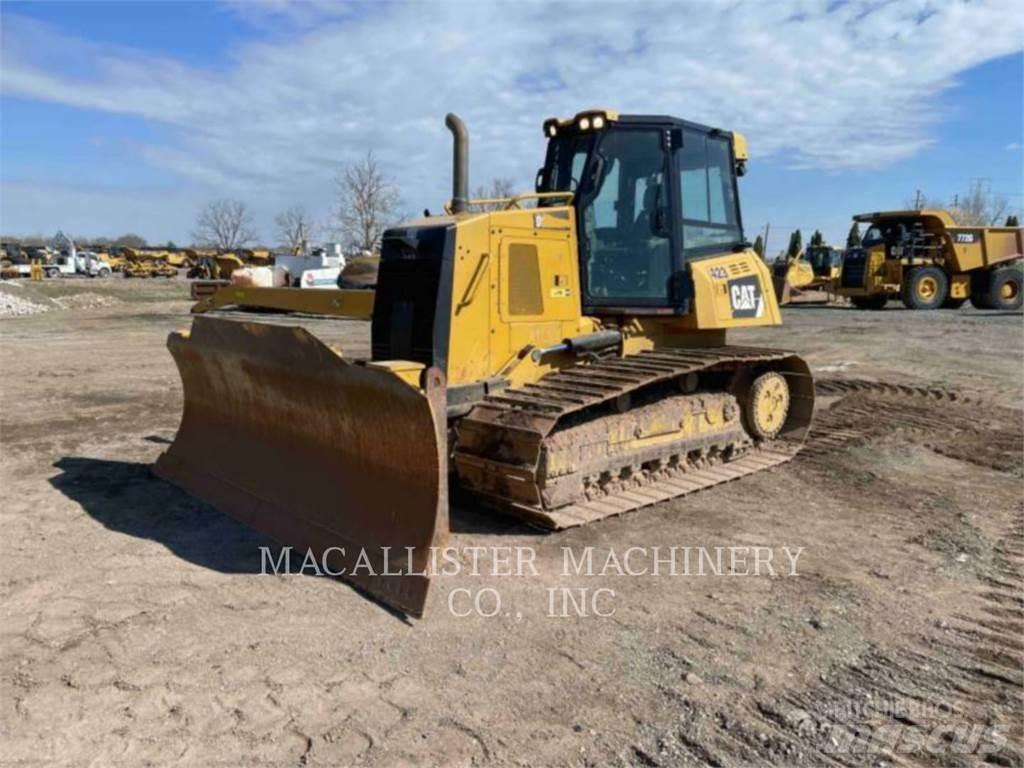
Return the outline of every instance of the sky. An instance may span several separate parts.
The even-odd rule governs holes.
[[[248,0],[188,2],[11,2],[0,1],[0,231],[5,235],[51,234],[59,229],[87,237],[139,233],[152,242],[188,242],[199,209],[215,198],[241,199],[251,207],[261,241],[275,244],[274,214],[302,204],[329,233],[339,169],[372,150],[388,176],[400,187],[405,211],[438,210],[450,195],[451,145],[442,120],[449,110],[462,115],[471,132],[471,188],[505,176],[527,191],[544,154],[543,119],[601,105],[625,113],[668,114],[746,134],[752,158],[740,189],[745,230],[751,240],[770,223],[769,253],[782,248],[792,228],[821,229],[830,241],[842,243],[854,213],[904,206],[917,192],[946,201],[979,181],[1018,211],[1024,203],[1024,15],[1017,0],[772,0],[647,2],[451,0],[445,3]]]

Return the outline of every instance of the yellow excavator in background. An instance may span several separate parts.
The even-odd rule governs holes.
[[[350,361],[303,329],[204,315],[168,339],[184,385],[184,415],[176,439],[156,463],[155,473],[288,545],[309,549],[354,583],[399,610],[419,617],[426,601],[432,553],[448,536],[448,477],[485,504],[550,529],[568,528],[644,507],[785,462],[800,448],[810,425],[815,390],[807,364],[793,352],[726,345],[728,329],[781,324],[768,269],[746,241],[741,224],[737,178],[745,172],[748,148],[742,135],[673,118],[593,110],[543,123],[548,149],[534,191],[501,201],[501,210],[477,211],[468,197],[468,134],[462,121],[450,113],[445,120],[454,137],[453,196],[444,213],[411,221],[384,233],[375,290],[331,290],[336,314],[371,319],[371,360]]]

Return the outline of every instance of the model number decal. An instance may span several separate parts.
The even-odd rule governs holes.
[[[726,279],[728,275],[727,270],[723,267],[714,266],[709,268],[709,273],[712,278],[719,279]]]
[[[955,233],[955,242],[958,243],[971,244],[977,242],[977,233],[971,232],[964,233]]]

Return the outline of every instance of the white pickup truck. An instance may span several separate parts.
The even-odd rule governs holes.
[[[275,256],[275,268],[280,267],[287,271],[287,279],[289,287],[310,288],[336,288],[339,275],[344,268],[346,262],[340,243],[326,243],[321,246],[314,247],[305,253],[284,255],[280,254]]]
[[[57,256],[54,264],[44,266],[44,270],[56,270],[56,274],[52,274],[47,276],[68,275],[81,275],[91,277],[109,277],[112,273],[111,267],[105,262],[98,258],[94,252],[73,250],[69,252],[64,252]]]
[[[112,268],[92,251],[78,251],[73,240],[59,231],[51,243],[52,250],[56,250],[57,254],[52,261],[40,265],[44,276],[48,278],[67,276],[109,277],[112,273]],[[16,264],[11,267],[20,277],[30,277],[32,272],[32,260],[28,258],[27,263]]]

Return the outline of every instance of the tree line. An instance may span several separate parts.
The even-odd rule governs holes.
[[[75,236],[70,238],[76,243],[85,243],[96,246],[119,248],[123,247],[136,248],[145,248],[150,246],[145,238],[132,232],[114,238],[106,237],[97,237]],[[34,234],[26,236],[4,236],[0,237],[4,243],[8,243],[30,247],[45,247],[53,240],[52,236],[46,236],[42,234]],[[161,247],[176,248],[176,246],[171,240]]]
[[[336,203],[326,222],[320,222],[302,205],[289,206],[274,217],[272,241],[281,248],[296,251],[323,235],[325,239],[336,238],[351,252],[377,252],[384,231],[410,216],[403,208],[400,188],[385,173],[373,152],[369,151],[362,158],[343,167],[335,177]],[[253,211],[245,201],[231,198],[210,201],[199,211],[191,232],[192,242],[196,246],[230,250],[251,246],[260,241]],[[104,247],[149,247],[149,243],[140,235],[129,233],[118,237],[73,237],[74,242]],[[496,177],[488,187],[477,187],[473,198],[493,200],[511,197],[514,193],[513,180]],[[46,246],[51,238],[41,235],[24,237],[4,237],[2,241],[28,246]],[[498,201],[473,205],[476,211],[494,210],[504,205]],[[169,241],[159,247],[176,248],[175,243]]]
[[[337,203],[330,220],[320,225],[302,205],[291,206],[277,214],[274,220],[274,236],[281,247],[296,251],[300,250],[321,231],[326,231],[337,237],[351,252],[377,252],[384,231],[409,216],[402,208],[402,200],[399,188],[383,171],[373,153],[369,151],[364,157],[343,167],[335,179]],[[240,200],[222,199],[207,204],[200,212],[192,233],[194,241],[200,245],[228,250],[248,245],[257,239],[253,216],[247,205]],[[479,199],[507,198],[513,194],[513,181],[505,178],[493,179],[489,188],[478,187],[474,196]],[[500,208],[501,202],[479,203],[474,208],[482,211]]]

